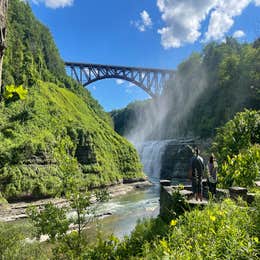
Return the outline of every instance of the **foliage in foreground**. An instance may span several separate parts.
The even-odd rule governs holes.
[[[259,255],[259,220],[260,202],[259,198],[255,209],[248,208],[242,201],[238,205],[230,200],[226,200],[220,204],[210,204],[203,210],[196,209],[190,212],[187,212],[182,216],[177,219],[173,219],[167,227],[163,223],[158,220],[148,220],[138,225],[130,237],[119,243],[115,243],[114,240],[103,244],[103,248],[98,245],[92,253],[87,255],[89,259],[186,259],[258,259]],[[106,251],[110,249],[109,253]]]
[[[26,260],[33,259],[48,260],[50,253],[47,247],[40,243],[36,242],[29,242],[29,239],[32,239],[34,234],[34,229],[32,225],[28,223],[0,223],[0,260],[13,259]]]
[[[55,259],[75,259],[81,256],[83,251],[88,247],[88,243],[86,233],[84,230],[95,218],[96,210],[100,203],[108,200],[109,196],[106,190],[100,190],[95,192],[95,198],[96,198],[95,204],[91,204],[91,197],[94,193],[86,192],[79,192],[78,187],[74,187],[71,192],[66,195],[69,202],[69,206],[60,208],[50,203],[45,206],[44,210],[40,211],[34,207],[30,208],[28,211],[29,216],[36,228],[38,238],[42,235],[48,235],[50,241],[53,245],[54,243],[53,252]],[[72,216],[68,218],[68,213]]]
[[[233,119],[229,121],[222,127],[217,130],[217,134],[214,140],[213,146],[213,150],[217,157],[219,162],[221,163],[226,160],[228,156],[231,157],[235,155],[239,154],[240,150],[247,149],[252,145],[256,144],[260,144],[260,110],[256,111],[245,110],[244,112],[237,113]]]
[[[219,181],[223,186],[228,187],[234,185],[249,187],[253,187],[255,179],[259,178],[260,166],[260,110],[254,111],[247,110],[243,112],[237,113],[233,119],[228,122],[222,127],[217,130],[217,134],[214,140],[213,146],[212,148],[217,157],[219,165],[221,165],[219,175]]]
[[[55,242],[52,247],[53,254],[51,256],[49,248],[37,243],[25,243],[24,238],[30,235],[25,235],[25,231],[12,225],[6,224],[0,224],[0,255],[9,259],[46,259],[46,256],[58,259],[91,259],[95,260],[108,259],[207,259],[259,259],[260,217],[260,196],[257,196],[254,207],[248,207],[243,201],[235,202],[227,199],[221,203],[211,203],[203,210],[195,209],[171,220],[169,224],[165,224],[160,218],[147,220],[139,222],[132,234],[120,242],[116,237],[112,236],[108,239],[104,240],[99,237],[94,245],[88,244],[85,237],[82,232],[81,240],[79,240],[79,234],[76,230],[66,236],[63,231],[53,237]],[[41,223],[40,226],[47,225],[50,229],[59,230],[63,226],[64,216],[60,215],[47,223],[44,220],[44,214],[37,216]]]
[[[221,168],[220,176],[219,180],[221,184],[227,187],[233,186],[248,187],[254,187],[254,181],[258,179],[260,174],[260,145],[256,144],[248,149],[241,151],[238,155],[234,155],[231,159],[228,155],[227,162],[224,162]]]

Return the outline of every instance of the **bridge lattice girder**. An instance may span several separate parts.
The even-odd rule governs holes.
[[[167,81],[174,76],[175,71],[171,70],[159,69],[154,69],[134,67],[130,67],[107,65],[95,64],[87,63],[65,62],[66,67],[71,70],[71,77],[75,79],[84,86],[86,86],[94,82],[99,80],[111,78],[115,78],[125,80],[130,82],[138,86],[148,93],[151,97],[155,97],[160,95]]]

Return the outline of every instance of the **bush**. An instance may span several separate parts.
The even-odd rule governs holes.
[[[257,210],[253,212],[242,202],[236,203],[228,199],[218,204],[210,204],[203,210],[196,209],[190,212],[185,212],[182,216],[177,219],[173,219],[167,227],[159,229],[162,226],[154,221],[150,222],[156,225],[147,225],[147,221],[138,225],[136,229],[132,234],[130,238],[120,243],[111,251],[110,255],[107,259],[196,259],[258,259],[259,255],[258,247],[259,243],[258,234],[256,228],[256,218]],[[146,236],[150,233],[153,236]],[[153,230],[157,232],[149,233]]]
[[[246,110],[243,112],[237,113],[236,116],[222,127],[217,130],[217,134],[214,140],[212,149],[216,156],[220,164],[227,161],[228,156],[232,158],[234,155],[238,155],[242,149],[248,149],[251,145],[256,144],[260,144],[260,111],[254,111]]]
[[[237,113],[236,116],[222,127],[218,129],[217,134],[214,140],[212,148],[213,151],[216,155],[219,165],[219,182],[221,186],[228,187],[234,185],[249,187],[253,186],[255,179],[259,176],[260,160],[259,143],[260,145],[260,111],[252,111],[246,110],[243,112]]]
[[[49,259],[47,252],[40,243],[32,243],[26,242],[26,238],[30,238],[33,232],[27,232],[33,230],[32,226],[26,223],[0,223],[0,259],[17,259],[21,260],[30,259]]]
[[[228,187],[232,186],[253,187],[254,185],[254,181],[259,177],[260,167],[260,145],[255,145],[250,148],[242,151],[237,155],[232,158],[228,156],[227,161],[222,165],[221,174],[219,180],[224,186]]]
[[[36,209],[35,207],[31,207],[27,212],[30,218],[37,230],[37,236],[44,235],[48,235],[50,239],[50,242],[54,244],[53,253],[56,259],[79,259],[88,247],[88,243],[86,235],[83,231],[91,221],[95,220],[96,210],[100,202],[104,202],[108,200],[109,196],[106,190],[100,190],[95,192],[95,197],[96,201],[94,206],[91,206],[91,196],[94,195],[89,192],[80,192],[79,187],[74,183],[73,187],[71,187],[71,191],[66,194],[69,204],[68,208],[59,208],[51,203],[47,204],[43,210]],[[69,230],[71,227],[76,228],[71,232]],[[68,213],[73,213],[69,219],[68,217]]]
[[[191,212],[186,212],[184,216],[179,219],[177,226],[174,226],[165,239],[158,241],[159,245],[151,250],[150,255],[159,258],[169,254],[174,259],[252,259],[257,259],[257,238],[253,236],[252,231],[254,227],[254,223],[250,213],[249,208],[240,206],[229,200],[225,200],[222,204],[215,204],[208,206],[205,210],[201,211],[197,209]]]
[[[21,85],[17,87],[13,85],[9,85],[5,87],[4,96],[5,100],[9,102],[11,101],[15,101],[21,99],[19,100],[24,100],[26,97],[28,93],[28,90],[27,90]]]

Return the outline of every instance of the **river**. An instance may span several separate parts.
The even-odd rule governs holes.
[[[134,191],[121,196],[117,196],[101,206],[100,214],[107,212],[111,213],[111,215],[104,217],[99,223],[100,228],[105,235],[112,233],[119,238],[129,235],[135,227],[138,220],[155,217],[159,214],[159,186],[161,162],[161,158],[168,141],[151,141],[135,145],[139,153],[142,162],[144,166],[144,171],[148,178],[154,185],[151,187],[141,190]]]

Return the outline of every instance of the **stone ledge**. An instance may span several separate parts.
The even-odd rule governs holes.
[[[191,199],[193,195],[193,192],[188,190],[187,190],[183,189],[185,190],[180,190],[180,194],[186,198],[189,199]]]
[[[252,204],[255,200],[256,194],[254,193],[247,193],[246,200],[248,204]]]
[[[171,186],[171,181],[169,180],[160,180],[160,184],[163,186]]]
[[[258,187],[260,187],[260,181],[255,181],[255,185]]]
[[[221,189],[217,188],[216,190],[216,194],[217,198],[228,198],[229,196],[229,190],[227,189]]]
[[[246,199],[247,194],[247,190],[246,188],[238,187],[231,187],[229,188],[230,198],[233,199],[237,199],[238,197],[242,197],[245,201]]]

